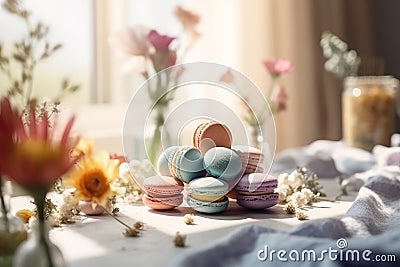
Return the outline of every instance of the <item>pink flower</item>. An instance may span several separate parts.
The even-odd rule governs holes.
[[[276,86],[273,91],[271,96],[271,100],[277,104],[276,111],[276,112],[280,112],[281,111],[286,110],[287,106],[287,101],[288,97],[285,91],[284,87],[280,86]]]
[[[110,153],[110,155],[109,156],[111,160],[117,159],[119,162],[119,164],[121,164],[125,162],[127,162],[127,158],[123,155],[114,153]]]
[[[146,56],[149,52],[151,45],[148,38],[149,33],[151,29],[141,25],[137,25],[132,27],[128,27],[117,32],[110,36],[109,41],[111,45],[121,50],[121,51],[130,55],[139,56]]]
[[[30,192],[34,192],[39,189],[42,192],[47,192],[57,179],[71,168],[75,163],[79,157],[71,157],[71,152],[75,144],[70,139],[69,135],[75,118],[70,119],[62,133],[60,141],[54,143],[53,136],[53,132],[54,128],[49,128],[49,118],[46,113],[43,117],[38,118],[34,109],[31,109],[29,115],[29,125],[24,125],[21,117],[17,118],[8,111],[4,113],[3,109],[10,110],[7,106],[7,100],[2,100],[2,106],[1,121],[7,120],[11,122],[8,129],[1,129],[2,132],[7,130],[5,136],[12,136],[12,140],[2,138],[0,141],[0,146],[2,150],[0,154],[0,168],[3,173]]]
[[[154,47],[156,50],[163,51],[167,51],[169,50],[169,46],[171,43],[175,38],[176,37],[172,37],[165,35],[161,35],[155,30],[151,30],[148,36],[150,42]]]
[[[165,51],[157,51],[152,55],[150,57],[153,63],[154,69],[158,72],[164,69],[175,65],[177,60],[177,56],[175,51],[171,50],[167,50]]]
[[[221,81],[227,83],[232,83],[234,81],[234,77],[229,68],[220,78],[219,81]]]
[[[277,60],[266,60],[262,62],[271,75],[275,76],[279,76],[290,72],[292,69],[292,65],[290,61],[288,60],[279,59]]]

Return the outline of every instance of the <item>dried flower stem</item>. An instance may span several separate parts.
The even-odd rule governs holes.
[[[127,224],[118,218],[111,212],[106,208],[103,206],[101,206],[108,215],[109,215],[124,226],[129,230],[132,231],[134,230]]]

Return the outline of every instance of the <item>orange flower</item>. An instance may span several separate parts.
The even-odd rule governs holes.
[[[183,27],[188,33],[191,39],[189,46],[193,45],[200,37],[201,34],[198,31],[196,27],[200,21],[200,16],[191,11],[185,9],[180,6],[178,6],[175,10],[175,15],[179,21],[180,21]]]
[[[190,30],[194,30],[194,29],[200,21],[200,16],[191,11],[188,10],[181,7],[182,6],[177,6],[175,10],[175,14],[178,19],[182,24],[184,28],[190,31]]]
[[[16,117],[14,112],[9,112],[11,109],[7,100],[3,100],[1,117],[2,127],[5,123],[7,127],[1,129],[0,147],[2,148],[0,155],[0,168],[4,174],[29,191],[34,191],[40,189],[41,192],[48,191],[57,179],[71,168],[78,158],[74,158],[70,155],[73,145],[69,140],[69,136],[74,120],[73,116],[68,122],[62,134],[60,142],[54,142],[53,137],[53,128],[49,128],[49,117],[45,113],[43,117],[38,118],[34,109],[32,108],[29,113],[29,125],[24,125],[21,117]],[[5,110],[9,111],[3,112]]]

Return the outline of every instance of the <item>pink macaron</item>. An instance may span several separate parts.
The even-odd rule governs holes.
[[[235,188],[237,195],[237,204],[245,208],[250,209],[263,209],[271,207],[277,204],[279,200],[279,194],[274,192],[275,188],[277,188],[278,182],[276,178],[270,175],[263,173],[253,173],[249,174],[246,174],[240,179]]]
[[[231,148],[232,135],[229,129],[226,125],[219,123],[219,122],[211,120],[200,124],[196,129],[193,136],[193,145],[197,148],[204,154],[210,149],[214,147],[220,147]]]
[[[232,147],[233,152],[234,151],[238,154],[241,159],[245,174],[252,173],[256,173],[254,172],[260,173],[264,171],[263,165],[264,157],[262,151],[256,148],[250,146],[242,145],[236,145]]]
[[[143,186],[146,193],[143,198],[143,203],[147,206],[153,209],[158,210],[163,210],[172,209],[179,206],[183,201],[183,197],[182,192],[184,188],[183,183],[179,180],[173,177],[156,175],[145,179],[143,183]]]

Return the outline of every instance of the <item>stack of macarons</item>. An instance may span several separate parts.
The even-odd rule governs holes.
[[[240,145],[232,146],[232,136],[228,126],[211,120],[198,125],[193,134],[193,146],[172,146],[165,149],[160,155],[157,163],[158,175],[145,179],[144,186],[146,193],[143,200],[144,204],[151,208],[160,210],[175,208],[182,203],[182,191],[186,184],[189,188],[187,202],[190,207],[199,212],[206,213],[216,213],[224,211],[228,208],[230,194],[234,193],[237,202],[240,206],[250,209],[264,209],[277,204],[278,194],[273,192],[277,185],[277,179],[262,172],[264,171],[262,164],[264,160],[264,154],[256,148]]]
[[[229,200],[227,196],[230,187],[237,182],[237,179],[242,176],[243,172],[242,162],[238,154],[231,149],[232,137],[230,130],[227,126],[216,121],[208,121],[198,125],[193,136],[193,145],[199,149],[204,156],[203,165],[207,173],[207,177],[202,177],[194,180],[189,183],[188,205],[198,212],[209,213],[216,213],[224,211],[228,208]]]

